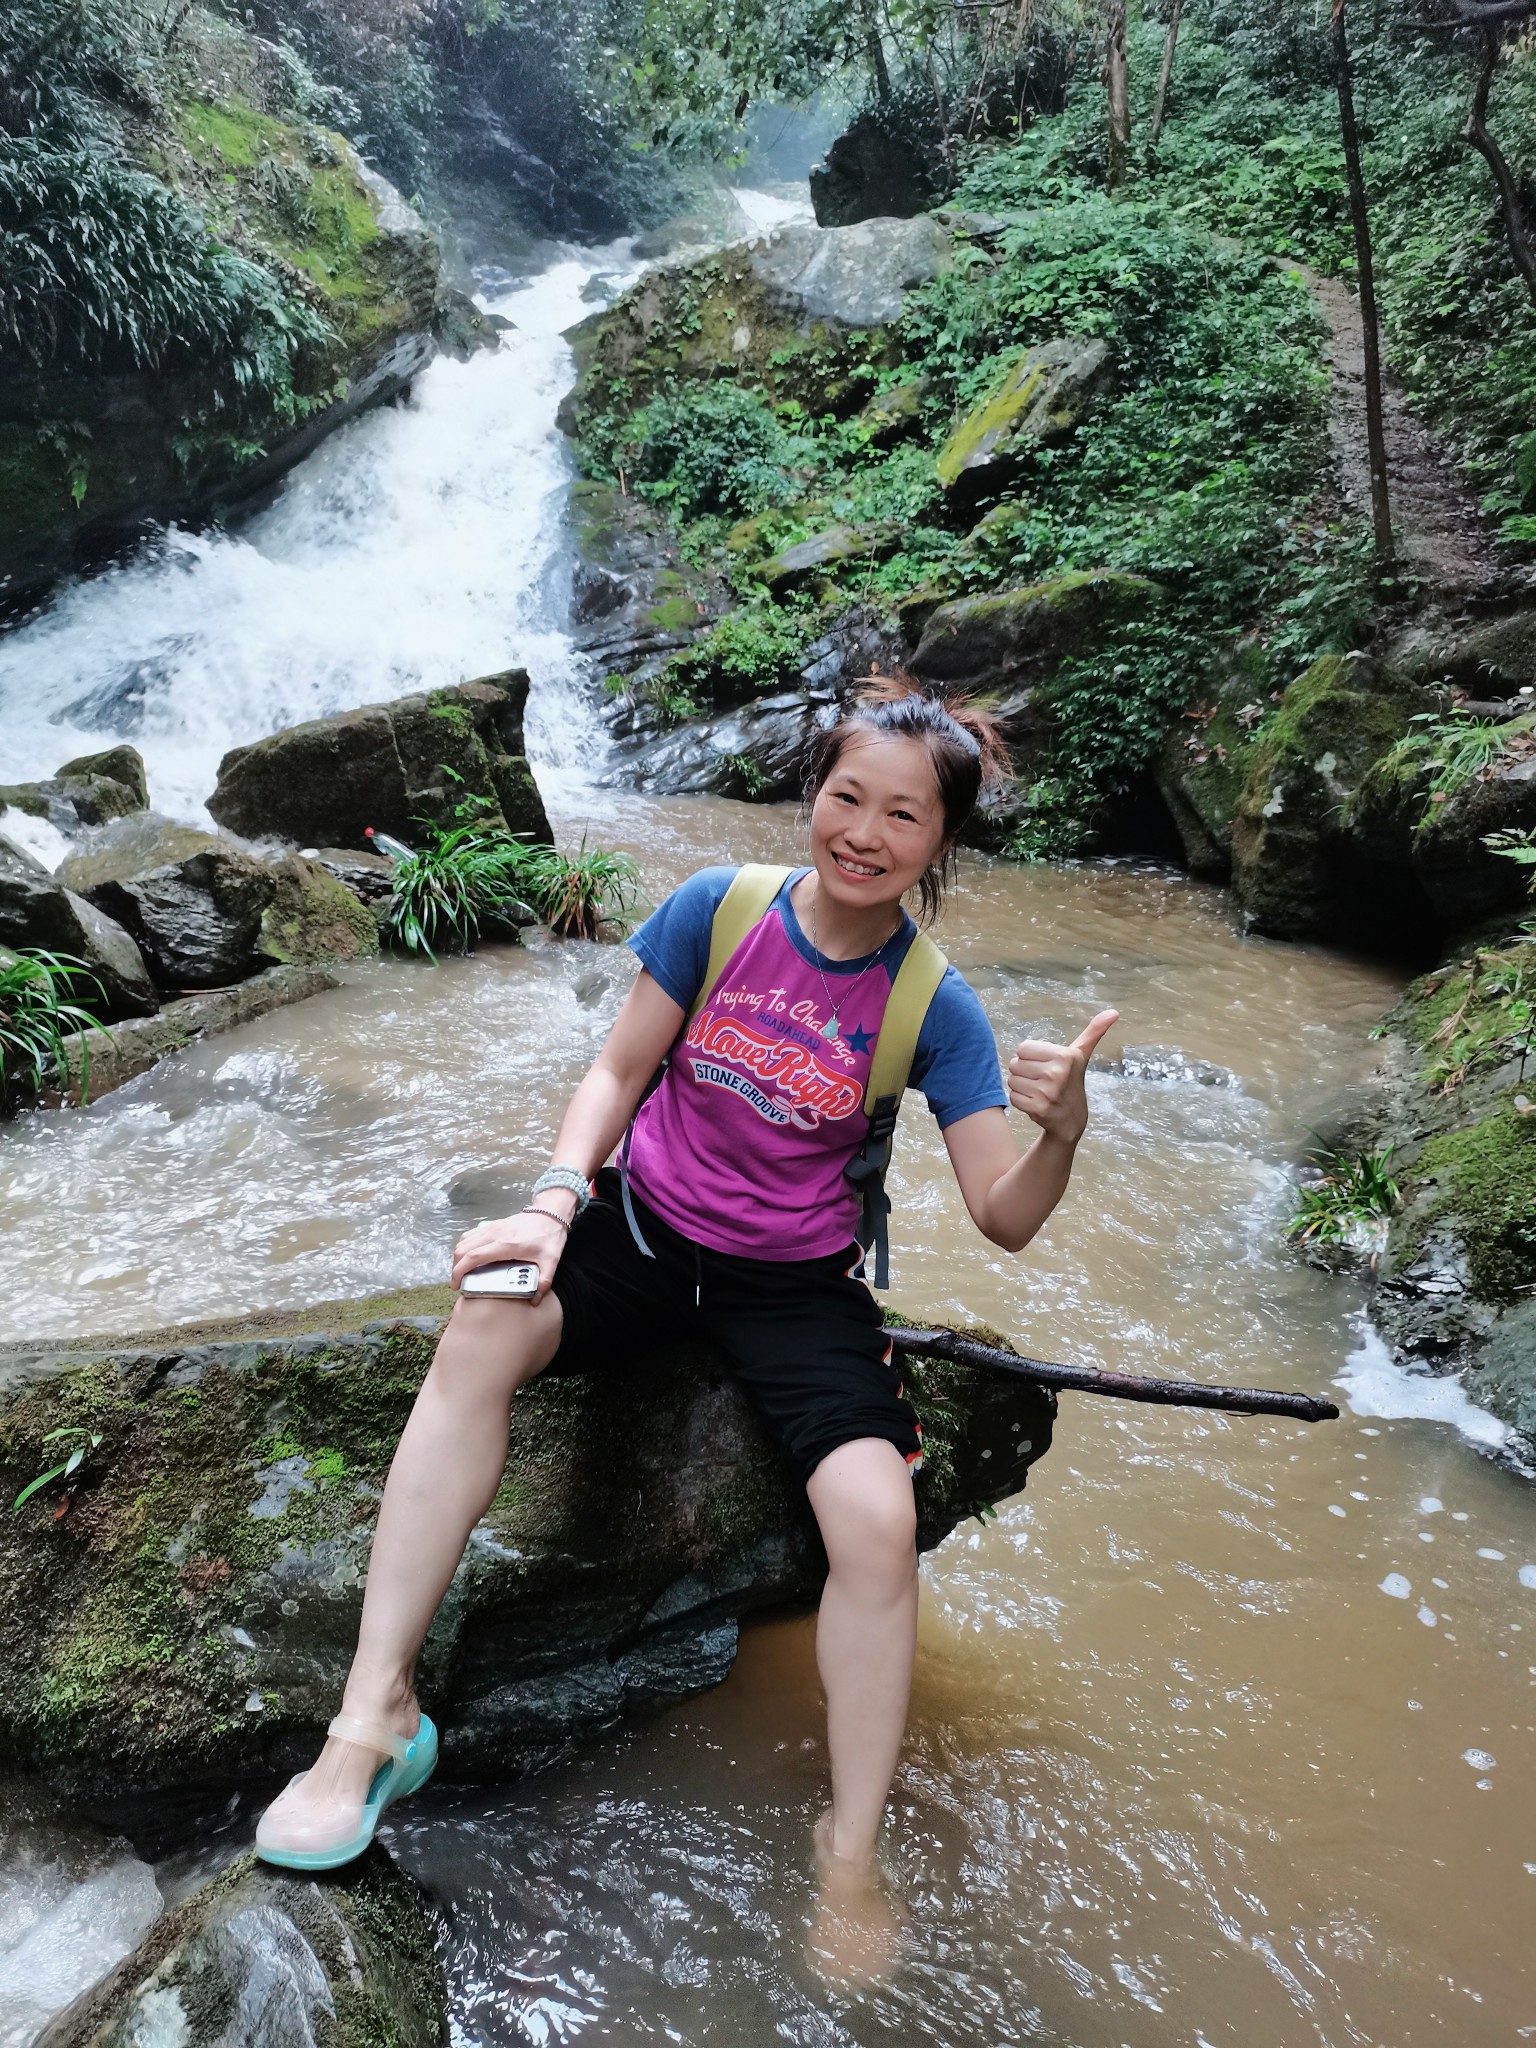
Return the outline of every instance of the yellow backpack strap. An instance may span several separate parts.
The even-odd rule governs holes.
[[[864,1098],[865,1114],[872,1114],[876,1103],[882,1096],[901,1096],[907,1084],[921,1029],[931,1002],[948,967],[947,958],[928,936],[919,933],[903,958],[890,990],[875,1046]]]
[[[687,1023],[693,1022],[732,956],[748,934],[765,915],[788,877],[795,871],[792,867],[746,864],[738,869],[713,916],[709,955],[704,979],[689,1009]]]
[[[874,1288],[888,1287],[888,1218],[892,1207],[883,1180],[890,1163],[896,1121],[925,1016],[948,966],[945,955],[924,935],[918,934],[904,958],[891,987],[876,1042],[864,1102],[869,1127],[864,1146],[844,1170],[844,1177],[862,1194],[859,1242],[874,1254]]]

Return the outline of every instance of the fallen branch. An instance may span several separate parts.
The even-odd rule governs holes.
[[[1045,1385],[1157,1404],[1202,1407],[1248,1414],[1277,1414],[1308,1422],[1338,1418],[1340,1410],[1334,1403],[1316,1396],[1164,1379],[1038,1361],[942,1330],[887,1326],[895,1352],[937,1357],[1019,1376]]]

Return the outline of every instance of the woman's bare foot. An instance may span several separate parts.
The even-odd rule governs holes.
[[[370,1786],[386,1756],[381,1751],[344,1738],[330,1737],[310,1770],[295,1777],[261,1817],[257,1833],[258,1847],[281,1848],[288,1851],[321,1852],[349,1841],[357,1834]],[[422,1717],[412,1688],[383,1693],[355,1677],[349,1679],[341,1712],[409,1739],[416,1734]]]
[[[826,1982],[845,1987],[863,1986],[889,1976],[894,1969],[903,1921],[884,1890],[873,1861],[842,1855],[833,1847],[833,1814],[829,1808],[815,1825],[813,1840],[820,1885],[807,1945],[807,1957],[813,1969]]]

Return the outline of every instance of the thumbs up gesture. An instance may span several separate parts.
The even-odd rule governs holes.
[[[1074,1146],[1084,1133],[1088,1114],[1084,1078],[1088,1061],[1098,1044],[1118,1020],[1118,1011],[1107,1009],[1097,1013],[1072,1042],[1064,1046],[1047,1041],[1027,1040],[1019,1043],[1008,1066],[1007,1083],[1011,1105],[1032,1119],[1047,1134]]]

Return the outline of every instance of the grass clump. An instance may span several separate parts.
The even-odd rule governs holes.
[[[0,1115],[9,1114],[34,1099],[47,1080],[56,1078],[67,1090],[73,1078],[66,1038],[76,1032],[86,1033],[100,1022],[93,1009],[72,999],[80,992],[99,1005],[105,1003],[105,990],[83,961],[36,948],[12,953],[0,948]],[[88,1040],[82,1039],[78,1095],[83,1102],[89,1074]]]
[[[1400,1190],[1390,1171],[1392,1145],[1376,1150],[1353,1154],[1323,1146],[1317,1150],[1312,1163],[1316,1178],[1298,1185],[1294,1207],[1285,1227],[1287,1239],[1294,1244],[1327,1245],[1363,1250],[1379,1250],[1387,1222],[1400,1203]]]
[[[1492,717],[1419,712],[1409,720],[1410,730],[1382,757],[1373,774],[1385,782],[1417,782],[1422,786],[1423,802],[1415,827],[1421,830],[1431,822],[1437,810],[1470,783],[1482,777],[1510,751],[1513,735],[1509,724]]]
[[[608,925],[627,929],[638,895],[639,871],[631,856],[597,847],[589,848],[584,837],[577,855],[568,856],[549,846],[527,849],[522,871],[529,895],[542,920],[556,936],[597,940]]]
[[[487,925],[505,934],[538,917],[555,936],[597,939],[609,926],[625,927],[638,895],[639,870],[629,855],[583,844],[574,857],[549,846],[532,845],[508,833],[470,822],[445,830],[432,826],[425,846],[396,853],[387,923],[390,939],[404,951],[425,953],[435,962],[440,947],[467,955]]]

